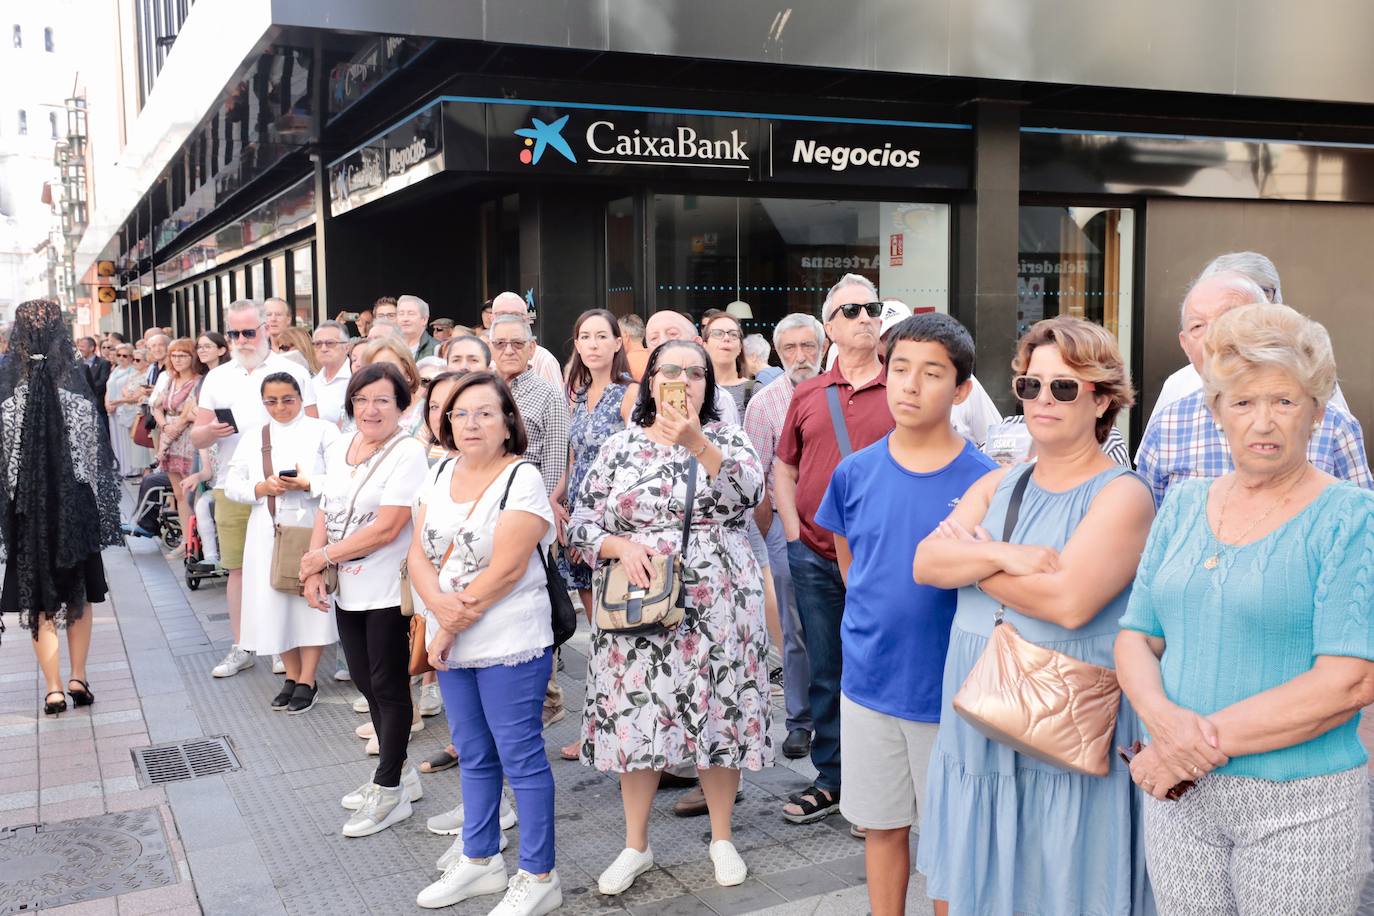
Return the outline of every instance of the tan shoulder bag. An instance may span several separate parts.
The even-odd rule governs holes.
[[[270,572],[270,584],[273,589],[293,595],[304,595],[304,586],[299,577],[301,558],[309,550],[314,526],[295,526],[279,524],[276,519],[276,496],[269,495],[267,499],[269,518],[273,523],[274,535]],[[265,424],[262,429],[262,460],[264,480],[273,476],[271,457],[270,424]]]

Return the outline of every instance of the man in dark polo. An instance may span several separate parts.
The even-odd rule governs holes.
[[[878,441],[895,427],[885,395],[886,372],[878,356],[883,305],[873,284],[863,276],[847,273],[829,290],[821,311],[826,331],[839,353],[830,371],[797,384],[776,449],[774,498],[787,543],[787,555],[811,668],[810,702],[815,731],[810,757],[818,772],[814,785],[790,797],[782,815],[792,823],[809,823],[838,811],[841,785],[840,747],[841,623],[845,602],[845,587],[837,560],[833,534],[816,525],[814,517],[840,458]]]

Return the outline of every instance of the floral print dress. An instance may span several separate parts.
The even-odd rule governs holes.
[[[569,426],[569,444],[572,451],[572,466],[567,489],[570,513],[575,510],[582,483],[601,447],[608,437],[625,427],[621,410],[628,385],[624,384],[612,384],[607,386],[594,407],[588,410],[587,391],[583,389],[575,394]],[[571,589],[592,589],[592,570],[588,564],[569,558],[566,552],[560,552],[558,561],[562,575]]]
[[[683,766],[760,769],[773,763],[766,659],[768,647],[761,574],[745,534],[745,515],[761,498],[763,471],[744,431],[736,425],[710,423],[703,432],[724,453],[720,473],[713,480],[699,466],[691,531],[682,580],[689,605],[682,623],[673,631],[623,635],[594,630],[583,725],[582,760],[610,773]],[[608,437],[591,464],[576,501],[568,537],[570,546],[588,558],[595,558],[605,537],[622,536],[646,547],[651,554],[665,555],[680,550],[689,455],[683,447],[656,444],[637,425]]]

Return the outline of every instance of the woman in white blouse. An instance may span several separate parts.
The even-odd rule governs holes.
[[[519,459],[527,444],[526,432],[508,387],[490,371],[464,375],[450,396],[448,413],[440,419],[440,442],[462,456],[446,465],[420,503],[408,559],[411,579],[430,617],[430,661],[436,667],[459,762],[464,803],[463,852],[417,899],[419,906],[437,909],[477,895],[507,892],[494,912],[506,916],[541,916],[562,904],[561,886],[554,865],[554,782],[542,740],[542,705],[552,662],[551,609],[540,551],[547,551],[554,538],[553,511],[537,467]],[[499,808],[503,771],[514,791],[521,826],[519,868],[508,883],[500,848]]]
[[[270,581],[274,543],[274,524],[312,527],[324,478],[326,451],[339,436],[334,425],[304,414],[302,392],[296,379],[290,373],[275,373],[264,378],[260,393],[269,418],[260,435],[245,435],[231,460],[224,492],[229,499],[254,506],[248,522],[243,571],[244,599],[239,648],[261,655],[280,655],[286,668],[286,680],[279,694],[271,702],[271,709],[296,715],[313,707],[317,694],[316,669],[324,647],[338,641],[333,615],[311,608],[303,597],[274,589]],[[265,475],[265,464],[270,464],[273,473]],[[264,462],[264,447],[271,448]]]

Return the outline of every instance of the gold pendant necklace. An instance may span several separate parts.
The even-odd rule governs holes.
[[[1234,479],[1232,484],[1223,498],[1215,538],[1218,543],[1218,550],[1204,560],[1203,566],[1208,570],[1215,570],[1220,564],[1221,553],[1228,546],[1242,547],[1247,536],[1252,532],[1281,506],[1285,504],[1297,485],[1306,477],[1305,472],[1300,474],[1277,501],[1235,539],[1239,543],[1227,544],[1220,539],[1224,531],[1226,513],[1231,495],[1238,484],[1238,478]]]

